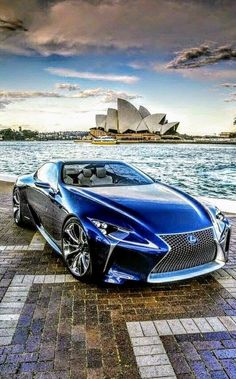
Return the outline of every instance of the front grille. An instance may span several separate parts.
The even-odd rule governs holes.
[[[166,255],[155,267],[152,271],[152,273],[160,273],[176,271],[187,269],[202,265],[210,262],[215,260],[216,252],[216,244],[214,240],[214,236],[212,228],[207,229],[190,233],[162,235],[159,236],[170,246],[170,251]],[[190,244],[189,239],[190,235],[194,237],[198,240],[194,244]]]

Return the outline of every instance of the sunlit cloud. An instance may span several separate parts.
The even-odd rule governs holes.
[[[50,67],[46,69],[46,70],[52,74],[57,76],[71,78],[77,78],[91,80],[111,81],[114,82],[122,82],[127,84],[131,84],[136,82],[140,79],[139,78],[135,76],[118,75],[112,74],[103,74],[88,72],[77,71],[75,70],[63,68],[58,68]]]
[[[94,88],[96,89],[87,89],[75,95],[74,96],[74,97],[79,98],[101,97],[103,97],[103,102],[108,103],[116,102],[118,97],[122,98],[126,100],[131,100],[139,98],[141,98],[141,96],[136,94],[129,94],[125,92],[99,88]]]

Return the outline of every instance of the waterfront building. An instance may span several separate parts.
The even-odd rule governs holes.
[[[168,134],[172,135],[176,133],[179,123],[180,122],[168,122],[164,113],[159,113],[151,114],[144,106],[140,106],[138,109],[132,104],[126,100],[119,98],[117,100],[117,109],[112,108],[108,108],[107,114],[100,114],[96,115],[96,128],[90,129],[90,133],[96,135],[96,130],[106,133],[112,133],[122,135],[132,134],[135,139],[134,134],[137,134],[137,138],[139,138],[138,134],[162,136]]]

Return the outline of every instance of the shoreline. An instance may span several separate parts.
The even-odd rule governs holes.
[[[202,196],[196,196],[197,199],[206,203],[207,202],[218,207],[221,211],[225,212],[228,214],[232,214],[232,215],[236,214],[236,200],[227,199],[221,198],[210,197]],[[18,176],[17,175],[5,174],[0,174],[0,192],[3,191],[3,192],[11,190],[12,187]]]
[[[234,141],[220,141],[202,140],[198,141],[186,140],[147,140],[140,141],[130,140],[120,140],[122,141],[117,140],[117,145],[124,144],[184,144],[199,145],[203,144],[220,145],[236,145],[236,140]],[[92,141],[82,140],[75,140],[72,142],[79,143],[92,143]]]
[[[203,144],[218,145],[236,145],[236,141],[235,139],[231,141],[229,140],[218,140],[220,141],[207,139],[199,140],[179,140],[163,139],[161,140],[137,140],[139,141],[133,140],[123,140],[117,141],[117,144],[184,144],[199,145]],[[23,142],[29,143],[32,142],[66,142],[83,143],[87,143],[91,144],[92,140],[76,140],[71,139],[71,140],[58,139],[56,140],[16,140],[10,140],[6,141],[0,140],[0,144],[6,142],[18,142],[16,143]]]

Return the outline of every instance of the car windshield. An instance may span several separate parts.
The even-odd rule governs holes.
[[[62,171],[62,179],[65,184],[84,187],[112,186],[121,186],[140,185],[144,185],[153,183],[153,180],[138,170],[124,163],[118,162],[93,162],[90,161],[86,162],[82,162],[68,163],[64,164]]]

